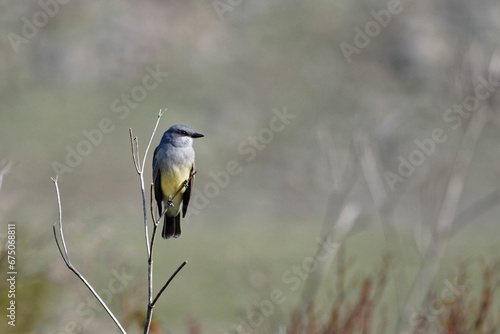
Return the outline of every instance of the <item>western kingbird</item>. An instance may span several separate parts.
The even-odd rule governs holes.
[[[172,237],[177,238],[181,236],[180,215],[181,202],[182,204],[182,216],[185,217],[193,186],[194,181],[195,163],[195,153],[192,146],[194,138],[204,137],[204,135],[196,132],[187,126],[183,125],[173,125],[164,133],[159,144],[154,151],[153,162],[153,177],[155,198],[157,202],[159,215],[163,213],[163,207],[167,208],[169,200],[174,205],[166,210],[164,217],[164,223],[162,233],[162,238],[167,239]],[[185,182],[189,180],[186,189]]]

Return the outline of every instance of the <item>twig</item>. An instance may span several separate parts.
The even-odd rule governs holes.
[[[139,159],[138,142],[137,137],[133,137],[132,129],[129,129],[132,151],[132,155],[135,167],[140,178],[141,190],[142,201],[143,207],[143,218],[144,224],[146,245],[147,249],[148,257],[150,257],[150,248],[148,232],[147,219],[146,199],[145,192],[143,173],[147,155],[153,138],[159,124],[161,118],[163,114],[166,109],[162,110],[160,109],[158,116],[147,146],[144,153],[144,156],[141,167],[136,164]]]
[[[131,144],[132,158],[133,158],[134,166],[139,176],[140,180],[142,201],[143,207],[143,221],[144,225],[145,237],[147,252],[148,258],[150,255],[149,235],[148,231],[147,220],[146,206],[145,202],[146,202],[144,186],[143,172],[144,166],[140,166],[136,163],[139,159],[138,143],[137,139],[138,138],[134,136],[131,128],[129,128],[129,132]],[[159,120],[158,118],[157,123],[158,125]],[[147,151],[144,153],[147,154]]]
[[[135,169],[138,174],[142,174],[141,173],[137,160],[138,162],[138,147],[137,138],[133,136],[132,129],[129,128],[129,133],[131,145],[132,156]]]
[[[161,295],[173,279],[187,263],[187,261],[183,261],[183,262],[171,276],[160,290],[154,299],[151,304],[152,307],[154,307],[157,301]]]
[[[140,176],[141,192],[143,208],[143,217],[145,233],[146,245],[149,258],[150,254],[150,249],[148,231],[147,223],[147,219],[146,200],[143,174],[144,170],[145,162],[151,143],[160,121],[162,115],[165,111],[160,109],[157,119],[156,123],[153,130],[144,154],[144,158],[140,167],[138,164],[139,159],[139,155],[138,142],[137,137],[133,136],[133,133],[130,127],[129,131],[131,143],[132,156],[135,168],[139,176]]]
[[[151,183],[150,188],[150,208],[152,220],[155,225],[158,224],[159,220],[156,219],[155,215],[155,211],[153,208],[154,184],[155,183]]]
[[[106,304],[90,284],[85,278],[73,265],[70,260],[69,254],[67,249],[63,232],[62,223],[62,210],[61,205],[60,194],[58,184],[58,176],[52,179],[55,186],[58,205],[59,215],[59,219],[58,223],[53,224],[53,232],[57,247],[63,259],[67,266],[84,284],[91,292],[94,296],[100,303],[115,323],[121,332],[122,333],[126,334],[126,332],[122,326]],[[59,233],[61,241],[60,244],[57,237],[57,233],[56,224],[58,224],[59,228]],[[62,248],[60,247],[62,242]]]
[[[146,162],[147,154],[151,145],[153,138],[159,124],[160,120],[162,116],[166,110],[166,108],[162,110],[160,109],[159,113],[157,117],[157,121],[153,130],[146,148],[145,153],[143,159],[141,172],[143,172],[144,167]]]

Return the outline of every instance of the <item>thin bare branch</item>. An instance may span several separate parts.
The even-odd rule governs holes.
[[[66,258],[63,252],[60,244],[57,237],[57,233],[56,224],[58,223],[54,223],[53,226],[53,230],[54,238],[60,254],[63,259],[64,259],[65,263],[67,263],[69,262]]]
[[[59,225],[59,236],[61,240],[61,243],[58,241],[56,229],[56,224],[53,225],[53,231],[55,240],[61,256],[69,269],[78,277],[91,292],[103,307],[122,333],[126,334],[126,332],[120,323],[106,304],[91,285],[85,278],[72,264],[67,249],[62,226],[62,211],[59,188],[58,185],[58,176],[52,179],[55,186],[58,205],[59,215],[59,220],[57,224]]]
[[[187,263],[187,261],[183,261],[183,262],[171,276],[160,290],[155,298],[151,304],[152,307],[154,307],[157,301],[166,288],[167,288],[170,283],[174,278]]]
[[[146,246],[147,250],[148,262],[151,255],[151,248],[149,239],[147,211],[145,189],[144,182],[144,178],[143,174],[147,156],[150,146],[150,145],[158,127],[161,117],[166,109],[162,110],[160,109],[158,116],[147,146],[145,151],[141,166],[136,166],[140,181],[142,202],[143,208],[143,219],[145,234]],[[135,143],[135,147],[132,143],[132,152],[134,163],[135,165],[139,161],[138,142],[137,138],[132,136],[132,129],[129,129],[131,140]],[[150,202],[150,208],[152,204],[152,196]],[[153,224],[157,224],[153,218]],[[134,155],[134,150],[135,152],[136,155]]]
[[[138,155],[137,138],[133,136],[133,133],[131,128],[129,128],[129,132],[131,148],[132,155],[134,166],[136,170],[136,171],[139,175],[141,172],[138,163]]]
[[[64,259],[66,263],[67,264],[71,264],[69,260],[69,256],[63,233],[62,226],[62,207],[60,197],[60,193],[58,185],[58,177],[57,174],[55,178],[51,178],[55,186],[58,205],[58,209],[59,219],[58,223],[59,225],[59,232],[61,236],[61,241],[63,246],[63,250],[61,249],[57,239],[56,237],[56,242],[60,252]]]
[[[151,240],[150,259],[150,263],[152,264],[154,244],[157,232],[157,231],[159,224],[154,224],[153,227],[152,235]]]
[[[158,112],[157,120],[151,135],[145,150],[144,154],[141,168],[141,172],[143,172],[146,161],[147,155],[158,126],[161,118],[163,114],[166,110],[166,107],[164,110],[160,109],[159,114]]]
[[[151,183],[150,188],[150,212],[154,226],[158,224],[158,221],[155,216],[155,212],[153,203],[154,189],[154,183]]]
[[[145,334],[149,334],[150,324],[151,326],[153,307],[150,305],[153,297],[153,271],[154,267],[153,264],[154,244],[156,237],[158,227],[158,223],[154,223],[153,226],[152,236],[151,239],[148,260],[148,302],[146,320],[144,331]]]

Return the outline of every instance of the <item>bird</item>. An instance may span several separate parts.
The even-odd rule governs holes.
[[[182,207],[182,217],[185,217],[192,192],[194,182],[195,166],[195,152],[192,146],[194,139],[204,137],[203,134],[196,132],[186,125],[177,124],[170,127],[163,135],[153,154],[152,172],[155,199],[157,204],[160,217],[165,209],[162,236],[165,239],[181,237],[181,205]]]

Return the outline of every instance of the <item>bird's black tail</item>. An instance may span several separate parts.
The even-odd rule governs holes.
[[[181,219],[180,214],[174,217],[168,217],[165,213],[164,222],[162,233],[162,238],[167,239],[174,237],[174,238],[178,238],[181,236],[181,232],[180,219]]]

